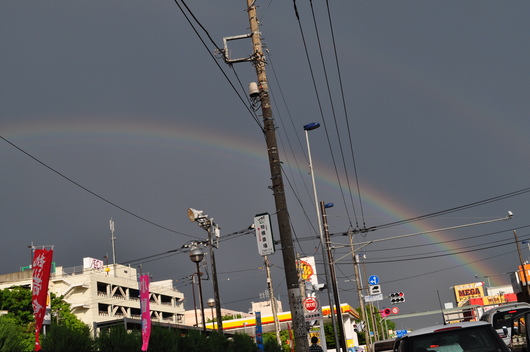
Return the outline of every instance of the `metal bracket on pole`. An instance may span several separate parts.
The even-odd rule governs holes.
[[[236,36],[226,37],[223,38],[224,48],[223,57],[226,63],[230,64],[233,63],[249,61],[253,61],[253,56],[250,56],[246,58],[231,59],[229,58],[228,41],[242,39],[250,38],[254,34],[250,33],[248,34],[240,35]]]

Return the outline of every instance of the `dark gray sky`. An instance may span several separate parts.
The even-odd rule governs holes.
[[[513,240],[514,228],[521,240],[530,239],[529,193],[498,199],[494,198],[530,187],[528,157],[530,153],[528,16],[530,3],[487,1],[329,2],[335,49],[325,2],[314,2],[320,50],[308,1],[297,1],[300,23],[290,1],[257,1],[263,39],[269,51],[267,68],[285,171],[285,181],[297,252],[302,256],[315,254],[322,263],[315,230],[316,222],[303,125],[315,121],[324,125],[310,135],[319,200],[336,204],[327,212],[331,233],[343,233],[351,226],[379,228],[354,240],[361,242],[502,218],[511,210],[515,215],[513,220],[375,243],[364,248],[366,275],[379,275],[384,294],[404,290],[408,301],[400,306],[402,314],[438,309],[437,291],[443,303],[453,300],[450,286],[477,281],[474,276],[489,276],[492,284],[509,284],[508,275],[495,275],[515,270],[519,260]],[[29,263],[28,245],[55,245],[54,261],[65,267],[81,265],[83,257],[103,258],[111,249],[109,218],[114,219],[118,262],[138,266],[138,259],[176,249],[191,239],[205,239],[207,233],[187,219],[186,210],[191,207],[203,210],[222,227],[222,241],[216,256],[223,307],[246,311],[267,287],[254,236],[226,235],[249,227],[256,213],[275,213],[264,137],[244,102],[248,83],[257,79],[250,63],[237,63],[232,69],[216,56],[215,48],[201,28],[196,25],[205,47],[174,1],[15,1],[0,3],[0,98],[0,135],[41,162],[36,161],[7,142],[0,139],[1,176],[0,195],[1,273],[13,272]],[[188,5],[218,47],[224,38],[249,32],[245,1],[189,1]],[[180,289],[190,298],[186,308],[191,309],[191,287],[185,278],[196,270],[186,253],[142,260],[143,270],[150,272],[154,280],[178,279]],[[347,249],[336,249],[341,300],[359,306],[352,282],[352,262]],[[287,304],[281,253],[271,255],[273,280],[285,308]],[[380,226],[390,223],[476,203],[489,199],[488,203],[399,226]],[[418,319],[397,320],[400,328],[415,328],[441,320],[436,315]],[[233,57],[249,56],[252,47],[248,40],[233,45]],[[211,283],[205,283],[205,298],[212,296]],[[334,242],[348,244],[347,237],[336,235]],[[522,246],[523,256],[529,258],[528,247]],[[338,60],[343,91],[339,89]],[[240,95],[231,87],[221,68]],[[390,305],[386,298],[379,307]]]

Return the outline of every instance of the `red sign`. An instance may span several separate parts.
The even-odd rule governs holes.
[[[399,308],[397,307],[392,307],[391,310],[392,314],[398,314],[399,312]]]
[[[315,312],[318,310],[319,306],[318,300],[312,297],[307,297],[309,298],[304,299],[303,304],[305,310],[309,312]]]
[[[35,351],[41,350],[40,340],[39,337],[46,309],[46,303],[48,291],[48,287],[53,253],[52,249],[48,250],[44,249],[34,249],[34,257],[32,265],[33,272],[32,283],[32,304],[35,322]]]

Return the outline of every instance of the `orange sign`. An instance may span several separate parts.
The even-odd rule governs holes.
[[[524,267],[525,271],[523,272],[522,268],[519,264],[518,269],[518,276],[520,281],[524,283],[528,279],[529,282],[530,280],[530,264],[525,264]]]

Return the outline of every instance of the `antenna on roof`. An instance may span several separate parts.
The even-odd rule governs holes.
[[[445,318],[445,317],[442,304],[439,293],[439,292],[437,289],[437,293],[440,307],[443,321],[443,325],[447,325]]]

